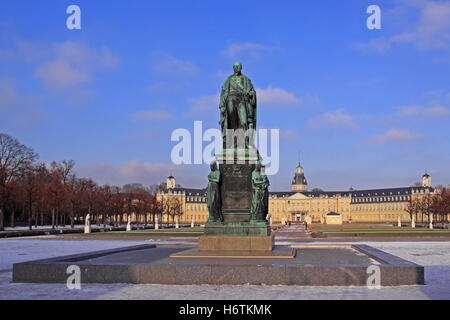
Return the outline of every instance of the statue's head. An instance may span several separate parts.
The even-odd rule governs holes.
[[[215,160],[213,160],[210,165],[211,171],[216,171],[217,169],[217,164]]]
[[[239,62],[235,62],[233,65],[233,69],[235,74],[240,75],[242,70],[242,64]]]
[[[259,162],[258,160],[255,167],[255,171],[260,172],[261,172],[261,166],[262,168],[261,163],[260,160]]]

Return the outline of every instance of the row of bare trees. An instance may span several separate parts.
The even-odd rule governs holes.
[[[16,139],[6,134],[0,134],[0,231],[4,230],[5,222],[9,221],[9,225],[13,227],[18,223],[22,224],[27,223],[30,230],[35,226],[51,225],[53,229],[60,225],[70,224],[72,228],[79,223],[84,223],[85,215],[90,214],[91,220],[98,224],[117,226],[127,221],[132,216],[134,222],[145,224],[155,221],[155,216],[159,216],[160,222],[165,217],[168,224],[170,217],[174,221],[176,216],[182,214],[182,206],[180,201],[176,199],[157,199],[156,195],[157,187],[145,188],[141,185],[127,185],[122,188],[117,186],[99,185],[91,179],[78,178],[73,170],[75,164],[73,160],[58,162],[52,162],[51,164],[37,163],[38,156],[33,149],[22,144]]]
[[[438,192],[432,195],[428,194],[421,195],[420,197],[411,198],[406,207],[406,211],[410,216],[411,220],[414,218],[417,223],[420,219],[423,224],[426,216],[426,221],[430,221],[431,215],[434,222],[443,222],[448,223],[450,214],[450,190],[446,188],[438,189]]]

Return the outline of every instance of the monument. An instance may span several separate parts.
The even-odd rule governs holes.
[[[368,286],[368,269],[375,266],[379,269],[380,285],[387,286],[424,284],[424,268],[415,264],[366,245],[338,244],[331,245],[309,244],[273,245],[268,213],[268,194],[269,180],[265,173],[262,159],[254,145],[253,132],[256,128],[257,108],[256,93],[250,80],[241,73],[242,65],[235,62],[233,75],[228,78],[222,88],[220,100],[220,124],[222,128],[223,149],[215,155],[216,160],[211,163],[211,171],[208,176],[207,199],[209,218],[205,226],[204,236],[199,238],[198,247],[147,244],[18,263],[13,265],[13,282],[67,283],[67,268],[75,263],[82,269],[82,283],[135,283],[172,284],[240,284],[343,286]],[[159,228],[157,216],[155,216],[155,230]],[[132,228],[128,219],[127,229]],[[194,216],[190,225],[194,227]]]
[[[219,108],[220,112],[220,119],[219,123],[222,131],[223,149],[216,154],[216,161],[211,162],[211,171],[208,177],[207,202],[209,218],[205,226],[204,236],[199,239],[199,251],[271,251],[273,244],[269,223],[266,219],[268,212],[268,192],[269,182],[261,163],[262,159],[254,145],[253,138],[257,123],[257,96],[250,79],[242,73],[242,63],[236,62],[233,66],[234,73],[226,79],[221,91]]]

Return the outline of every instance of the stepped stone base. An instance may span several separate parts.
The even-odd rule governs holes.
[[[380,286],[391,286],[424,284],[424,267],[420,266],[366,245],[336,245],[330,246],[307,245],[288,247],[274,247],[272,252],[263,251],[239,252],[215,252],[208,251],[198,252],[196,248],[174,245],[144,245],[100,251],[13,264],[13,282],[44,283],[67,283],[67,268],[74,264],[80,267],[82,284],[93,283],[168,284],[221,284],[240,285],[245,284],[262,285],[341,286],[367,286],[368,276],[368,267],[375,265],[380,268]],[[292,249],[297,252],[292,254]]]

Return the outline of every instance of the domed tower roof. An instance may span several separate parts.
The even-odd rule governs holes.
[[[174,189],[176,185],[175,183],[175,179],[172,174],[172,172],[169,177],[166,180],[166,185],[167,189]]]
[[[425,187],[431,187],[431,177],[426,171],[425,173],[422,177],[422,186]]]
[[[307,181],[303,173],[301,174],[295,174],[294,179],[293,177],[292,184],[295,185],[307,185]]]
[[[307,191],[307,181],[304,174],[303,169],[299,160],[298,164],[296,168],[295,175],[292,181],[292,191]]]

